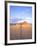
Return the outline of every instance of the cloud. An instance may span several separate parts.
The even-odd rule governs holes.
[[[25,17],[25,19],[33,19],[30,17]]]
[[[30,17],[26,17],[25,20],[26,21],[29,23],[32,23],[32,18]]]
[[[18,23],[23,23],[25,21],[28,23],[32,23],[32,19],[33,18],[27,17],[23,20],[15,22]]]
[[[22,21],[17,21],[17,23],[22,23],[26,20],[20,20]]]
[[[32,18],[31,17],[27,17],[27,16],[23,17],[18,15],[17,16],[10,16],[10,21],[12,23],[12,21],[13,19],[20,19],[18,21],[15,20],[15,21],[13,21],[15,23],[15,21],[16,21],[16,23],[22,23],[22,22],[26,21],[27,23],[32,23]],[[20,20],[21,19],[21,20]]]

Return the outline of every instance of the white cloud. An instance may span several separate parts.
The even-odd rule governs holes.
[[[20,22],[20,20],[15,23],[23,23],[25,21],[28,23],[32,23],[32,18],[30,17],[25,17],[25,19],[22,19]],[[10,20],[11,18],[10,22],[12,22],[12,19],[17,18],[21,19],[20,18],[20,15],[19,17],[15,16],[16,17],[10,16]]]
[[[22,23],[26,20],[20,20],[22,21],[17,21],[17,23]]]
[[[33,19],[30,17],[25,17],[25,19]]]
[[[25,20],[18,21],[15,23],[23,23],[25,21],[28,23],[32,23],[32,18],[28,17],[26,17]]]
[[[26,17],[25,20],[26,21],[29,23],[32,23],[32,18],[30,17]]]

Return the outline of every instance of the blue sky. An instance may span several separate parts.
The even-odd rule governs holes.
[[[26,6],[10,6],[10,21],[11,23],[15,23],[22,20],[28,20],[31,24],[32,20],[32,7]]]

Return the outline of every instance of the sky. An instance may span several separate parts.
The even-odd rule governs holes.
[[[10,6],[10,23],[16,23],[26,21],[30,23],[32,23],[32,7],[28,6]]]

